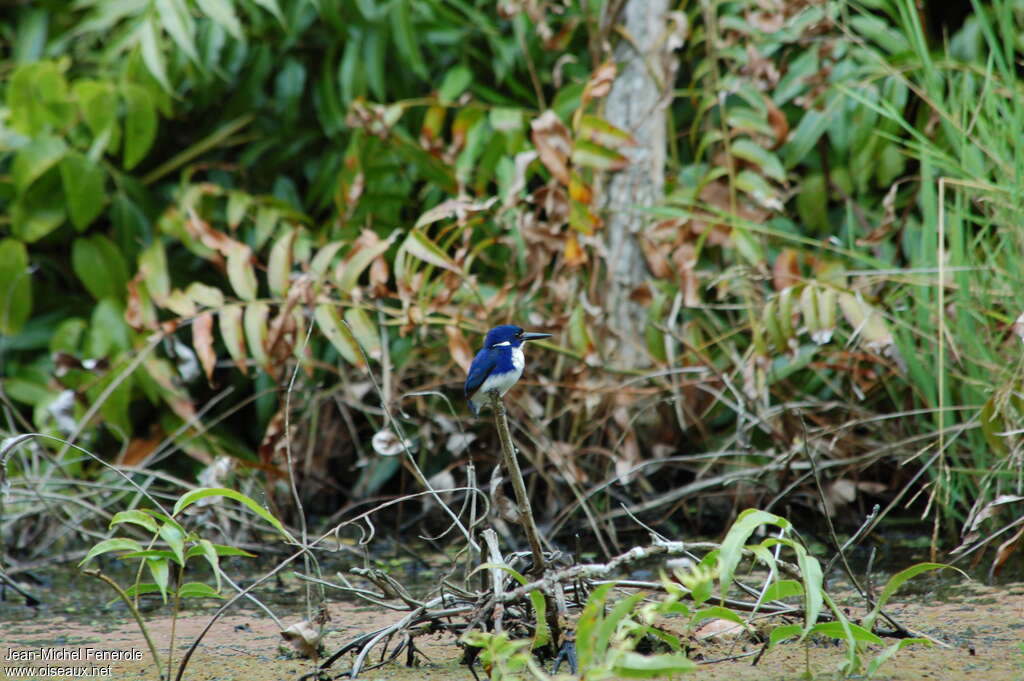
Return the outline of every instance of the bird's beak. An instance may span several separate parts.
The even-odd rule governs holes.
[[[546,333],[531,332],[527,332],[523,334],[522,339],[524,342],[527,341],[537,340],[551,337],[552,334]]]

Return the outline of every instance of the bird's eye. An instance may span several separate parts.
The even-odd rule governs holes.
[[[519,330],[516,334],[517,339],[522,337],[524,333],[523,330]]]

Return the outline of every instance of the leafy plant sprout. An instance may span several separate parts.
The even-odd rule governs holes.
[[[280,521],[249,497],[237,491],[225,488],[199,488],[181,496],[176,503],[172,515],[167,515],[151,509],[136,509],[118,512],[110,521],[110,527],[129,525],[140,527],[152,535],[146,546],[131,537],[113,537],[99,542],[90,549],[79,564],[80,569],[101,555],[116,552],[121,560],[139,560],[134,583],[124,588],[98,569],[83,569],[83,573],[101,580],[115,590],[130,611],[146,641],[161,679],[171,680],[174,667],[175,630],[183,599],[194,598],[225,598],[221,593],[222,572],[219,559],[226,556],[254,557],[251,553],[228,545],[216,544],[187,529],[177,520],[185,510],[204,499],[227,497],[239,502],[266,521],[286,538],[291,537]],[[140,595],[159,593],[166,605],[170,597],[172,607],[170,636],[167,645],[167,658],[165,671],[156,645],[138,607]],[[214,580],[214,587],[204,582],[185,581],[187,565],[194,559],[201,559],[209,564]],[[152,577],[153,582],[142,582],[144,571]],[[180,663],[180,670],[184,669],[187,659]],[[171,570],[175,570],[175,579],[171,579]],[[162,548],[153,548],[159,543]]]

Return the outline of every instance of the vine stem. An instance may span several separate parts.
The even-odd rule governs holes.
[[[538,576],[544,575],[545,565],[541,542],[515,449],[511,438],[506,409],[500,396],[496,391],[491,391],[489,395],[501,446],[504,466],[512,482],[516,498],[518,515],[530,545],[534,563],[532,572]]]
[[[112,579],[98,570],[94,569],[85,569],[81,572],[86,575],[94,577],[106,583],[114,589],[130,610],[146,640],[154,659],[154,663],[158,672],[158,677],[162,680],[168,678],[163,675],[161,662],[157,649],[143,620],[139,611],[125,591]]]

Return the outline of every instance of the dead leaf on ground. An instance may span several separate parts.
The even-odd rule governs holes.
[[[323,628],[308,620],[304,620],[290,626],[280,633],[281,637],[292,647],[299,656],[314,660],[319,658],[321,642],[323,635]]]

